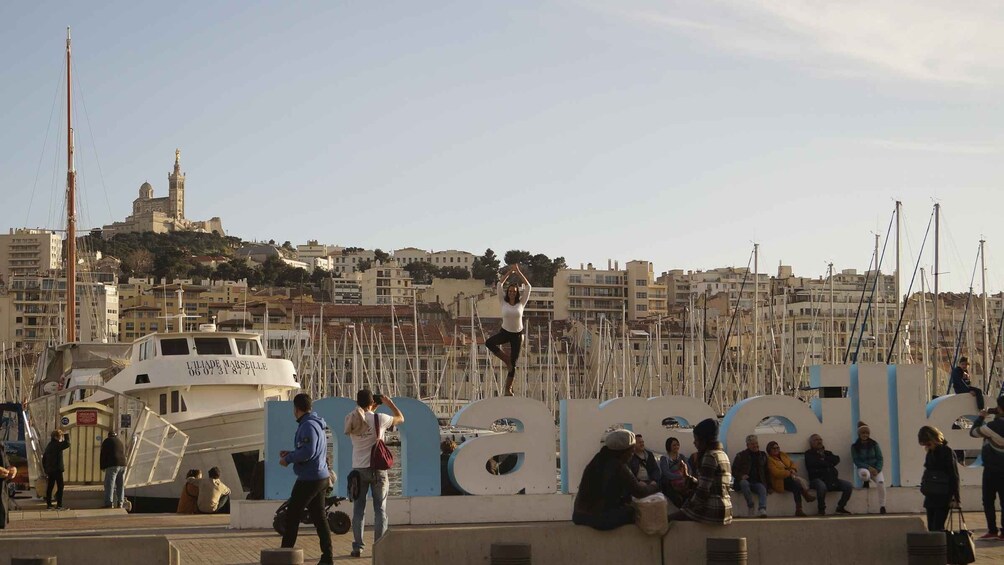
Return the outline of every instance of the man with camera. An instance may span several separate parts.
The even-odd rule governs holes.
[[[970,436],[984,439],[981,454],[983,464],[982,487],[982,501],[988,527],[988,532],[978,539],[1004,539],[1004,531],[999,532],[995,514],[995,499],[1000,499],[1002,516],[1002,526],[1004,526],[1004,420],[1001,416],[1004,412],[1004,397],[997,397],[997,408],[981,410],[978,417],[970,431]],[[989,415],[995,416],[990,420],[986,420]]]
[[[345,419],[344,433],[350,437],[353,447],[353,470],[351,475],[358,477],[358,494],[353,501],[353,512],[352,525],[354,538],[351,556],[360,558],[363,547],[363,529],[367,489],[371,492],[375,511],[374,524],[374,543],[381,538],[387,529],[386,501],[389,487],[387,467],[376,468],[372,465],[371,456],[375,446],[382,439],[386,430],[404,422],[404,416],[389,397],[371,393],[370,389],[363,389],[357,392],[357,408],[348,414]],[[394,415],[376,414],[375,409],[381,404],[386,405]]]

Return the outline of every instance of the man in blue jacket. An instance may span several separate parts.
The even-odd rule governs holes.
[[[327,443],[325,434],[326,424],[322,418],[312,411],[312,400],[308,394],[300,393],[293,398],[294,415],[299,425],[295,435],[295,449],[291,451],[281,451],[279,464],[284,467],[292,463],[297,479],[292,489],[289,501],[286,527],[282,542],[282,548],[293,548],[298,534],[299,525],[305,506],[318,533],[322,555],[318,565],[333,565],[333,557],[331,535],[326,518],[324,504],[324,496],[329,484],[329,472],[327,464]]]
[[[981,457],[983,466],[982,483],[982,499],[988,530],[980,539],[1004,539],[1004,532],[999,532],[995,514],[995,503],[1000,499],[1002,526],[1004,526],[1004,397],[998,397],[996,410],[981,410],[977,419],[970,430],[970,436],[983,439]],[[988,420],[989,415],[994,416]]]
[[[976,399],[978,409],[983,410],[985,405],[984,396],[982,389],[972,386],[968,369],[968,358],[964,356],[959,359],[958,365],[952,370],[951,377],[951,385],[955,394],[963,394],[968,393],[973,395]]]

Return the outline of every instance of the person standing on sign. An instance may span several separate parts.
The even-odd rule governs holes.
[[[498,294],[501,305],[502,326],[499,332],[489,338],[485,344],[492,353],[506,364],[508,371],[504,388],[504,395],[513,397],[513,383],[523,337],[524,328],[522,319],[524,310],[528,302],[531,290],[531,285],[516,263],[509,268],[498,284]],[[522,294],[519,284],[515,283],[505,288],[506,281],[513,273],[517,274],[525,287],[525,294]],[[505,343],[509,344],[510,350],[509,354],[504,353],[500,346]]]
[[[366,490],[370,489],[374,508],[374,544],[385,534],[388,526],[386,510],[386,502],[389,486],[387,470],[374,468],[371,458],[372,453],[386,430],[393,426],[404,422],[404,415],[388,396],[374,395],[369,389],[363,389],[357,392],[357,408],[345,416],[344,433],[350,437],[353,447],[353,475],[359,478],[358,496],[353,500],[353,511],[352,526],[354,539],[351,556],[360,558],[363,547],[363,526],[365,514]],[[385,404],[394,415],[376,414],[375,410],[379,404]]]
[[[327,464],[327,442],[324,430],[327,426],[324,420],[312,410],[312,400],[307,393],[299,393],[293,399],[294,416],[299,425],[295,435],[295,451],[280,451],[280,465],[285,467],[292,463],[297,479],[293,486],[289,500],[285,532],[282,541],[282,548],[291,548],[295,546],[300,522],[304,509],[308,510],[319,537],[322,556],[318,565],[333,565],[333,555],[331,535],[326,518],[324,503],[324,496],[329,484],[329,470]]]
[[[63,505],[64,481],[63,474],[65,470],[63,451],[70,448],[68,434],[58,428],[50,434],[51,440],[44,450],[42,462],[43,470],[47,476],[46,497],[46,509],[53,509],[52,500],[53,487],[57,487],[56,496],[56,510],[66,510]]]
[[[101,444],[100,459],[100,467],[104,474],[105,508],[122,508],[124,501],[124,478],[126,466],[125,448],[123,443],[115,431],[110,431]]]

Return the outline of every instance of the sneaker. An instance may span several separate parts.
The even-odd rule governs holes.
[[[333,558],[328,558],[322,557],[320,561],[319,561],[317,565],[334,565]]]
[[[61,505],[57,505],[55,509],[58,511],[64,511],[69,510],[69,508]]]
[[[1000,536],[997,532],[988,532],[981,536],[976,539],[981,540],[999,540]]]
[[[826,510],[825,506],[821,507],[818,507],[818,512],[816,513],[820,516],[824,516],[826,514]]]
[[[1000,541],[1004,541],[1004,531],[1001,531],[998,540]]]
[[[886,507],[882,506],[881,508],[880,506],[880,514],[883,515],[887,514],[887,512]]]
[[[867,489],[870,488],[870,480],[865,480],[867,481],[863,481],[863,488]]]
[[[760,508],[758,514],[760,518],[765,518],[768,516],[767,512],[765,508]]]
[[[747,517],[753,517],[755,514],[754,506],[751,505],[747,507]]]
[[[797,510],[796,508],[795,516],[798,517],[805,517],[807,516],[805,512],[800,508],[798,508]]]
[[[836,514],[849,515],[853,514],[845,508],[843,507],[837,507],[836,511]]]
[[[350,557],[361,557],[361,551],[357,549],[351,550]]]

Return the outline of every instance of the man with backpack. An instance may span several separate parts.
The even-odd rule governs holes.
[[[327,442],[324,430],[327,426],[323,419],[312,410],[312,400],[307,393],[299,393],[293,399],[294,415],[299,425],[295,435],[295,449],[291,451],[281,451],[279,464],[284,467],[292,463],[297,479],[292,489],[289,501],[286,526],[281,547],[290,548],[295,546],[300,522],[304,509],[307,509],[318,533],[322,555],[318,565],[333,565],[332,543],[324,506],[324,497],[329,484],[329,470],[327,464]]]
[[[388,481],[387,462],[381,449],[384,432],[391,427],[404,422],[404,416],[389,397],[373,394],[369,389],[362,389],[357,394],[357,408],[346,416],[344,431],[351,439],[353,447],[353,476],[358,477],[358,495],[353,501],[353,512],[352,525],[354,538],[351,556],[359,558],[364,547],[362,534],[365,513],[366,491],[370,490],[374,503],[375,514],[374,523],[374,543],[382,537],[387,529],[386,501],[389,485]],[[392,411],[393,416],[374,413],[379,404],[384,404]],[[374,451],[380,461],[374,461]]]

